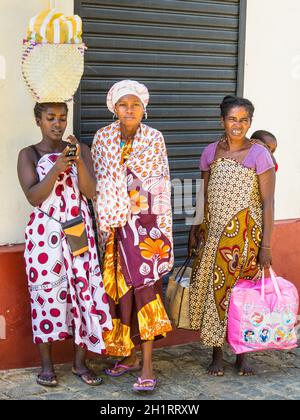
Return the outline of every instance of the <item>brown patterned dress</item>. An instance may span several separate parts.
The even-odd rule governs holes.
[[[205,246],[202,256],[195,260],[193,269],[190,296],[190,307],[191,325],[194,330],[200,330],[201,340],[206,346],[222,347],[226,338],[228,310],[231,290],[239,278],[253,279],[258,273],[257,257],[259,246],[261,242],[262,222],[262,203],[259,189],[258,178],[255,169],[250,169],[231,159],[223,158],[213,162],[210,167],[210,176],[208,188],[208,207],[205,219],[201,227],[205,236]]]

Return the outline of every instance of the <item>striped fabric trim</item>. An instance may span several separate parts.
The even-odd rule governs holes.
[[[60,19],[57,19],[53,21],[54,33],[54,37],[53,42],[56,43],[60,43]]]
[[[52,19],[55,14],[55,10],[51,10],[46,16],[44,20],[43,20],[41,25],[40,28],[36,28],[39,29],[42,40],[48,42],[46,33],[48,29],[48,25],[49,25]],[[38,29],[36,32],[38,33]],[[49,28],[50,30],[52,29],[50,28]]]
[[[82,22],[81,18],[77,15],[74,15],[73,18],[74,18],[73,23],[74,26],[75,24],[74,32],[75,34],[74,39],[74,43],[82,43]]]
[[[75,43],[77,44],[82,43],[82,22],[80,17],[76,15],[67,17],[53,9],[49,10],[45,10],[30,19],[27,35],[27,40],[39,43]]]

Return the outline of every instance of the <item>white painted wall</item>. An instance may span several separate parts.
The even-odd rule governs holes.
[[[245,83],[244,96],[252,100],[256,107],[256,111],[252,131],[259,129],[264,129],[272,132],[277,136],[279,144],[278,150],[275,155],[279,165],[277,176],[276,203],[276,220],[300,218],[300,38],[299,34],[300,0],[287,0],[283,2],[278,0],[248,0],[246,52]]]
[[[21,67],[22,41],[25,36],[29,19],[43,9],[54,6],[60,11],[68,15],[73,14],[73,0],[60,0],[56,1],[42,0],[1,0],[0,9],[0,140],[0,195],[1,199],[0,208],[0,244],[24,242],[24,230],[31,207],[27,204],[17,178],[16,167],[18,152],[21,148],[39,141],[40,137],[40,131],[35,125],[33,114],[34,101],[27,90],[21,76]],[[72,107],[70,107],[68,133],[72,132]]]

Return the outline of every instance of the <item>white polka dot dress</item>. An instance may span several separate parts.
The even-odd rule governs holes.
[[[81,213],[86,225],[89,245],[89,251],[76,257],[72,256],[59,222],[47,216],[49,215],[62,222],[69,220],[79,215],[79,194],[76,166],[72,167],[60,175],[50,196],[31,214],[25,235],[26,241],[25,258],[31,302],[33,337],[35,343],[48,343],[58,340],[63,340],[74,334],[75,344],[98,354],[105,353],[105,346],[102,336],[103,332],[110,330],[112,326],[107,297],[105,292],[100,270],[91,218],[86,199],[82,195],[81,208]],[[36,169],[40,179],[44,178],[54,165],[58,156],[57,154],[45,154],[39,161]],[[43,210],[47,215],[38,210]]]

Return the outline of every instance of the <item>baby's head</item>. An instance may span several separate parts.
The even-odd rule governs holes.
[[[260,141],[261,142],[269,149],[271,153],[275,153],[277,146],[277,140],[275,136],[271,133],[267,131],[263,130],[259,130],[252,134],[251,139],[255,139]]]

